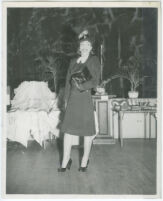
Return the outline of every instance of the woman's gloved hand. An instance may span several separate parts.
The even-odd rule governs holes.
[[[79,83],[74,79],[73,81],[76,88],[81,92],[85,90],[83,87],[83,85]]]

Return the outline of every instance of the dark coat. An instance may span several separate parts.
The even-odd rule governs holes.
[[[95,126],[94,113],[94,109],[91,94],[91,89],[96,87],[99,83],[100,77],[100,64],[99,59],[95,56],[90,56],[87,60],[82,66],[80,63],[80,65],[76,63],[77,59],[72,60],[67,74],[65,92],[65,100],[67,103],[67,105],[63,122],[61,127],[61,131],[65,133],[68,133],[73,135],[82,136],[90,136],[95,134]],[[80,69],[85,66],[89,69],[90,73],[92,76],[91,80],[88,81],[82,84],[82,86],[85,90],[84,92],[80,92],[76,87],[71,85],[70,81],[71,77],[72,74]]]

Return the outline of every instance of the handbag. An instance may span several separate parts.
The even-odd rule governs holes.
[[[89,70],[88,69],[86,65],[85,67],[84,67],[80,70],[76,72],[71,75],[71,82],[74,81],[74,83],[81,84],[85,83],[85,82],[90,80],[92,77],[92,75],[91,75]]]

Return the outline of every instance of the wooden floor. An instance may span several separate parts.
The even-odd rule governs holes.
[[[63,173],[58,173],[57,169],[59,166],[59,159],[61,155],[59,153],[60,146],[55,143],[45,151],[37,149],[30,149],[24,152],[14,148],[10,147],[7,154],[7,166],[6,189],[6,194],[111,194],[139,194],[154,195],[156,192],[156,144],[155,140],[133,139],[124,140],[124,148],[120,147],[119,143],[112,145],[93,145],[91,154],[89,167],[87,172],[78,172],[79,162],[79,148],[72,148],[72,160],[73,160],[71,169]]]

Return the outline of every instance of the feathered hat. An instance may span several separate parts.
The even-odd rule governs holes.
[[[93,39],[91,38],[89,33],[88,30],[85,30],[81,32],[78,37],[79,41],[80,42],[84,41],[88,41],[92,44],[93,43]]]

